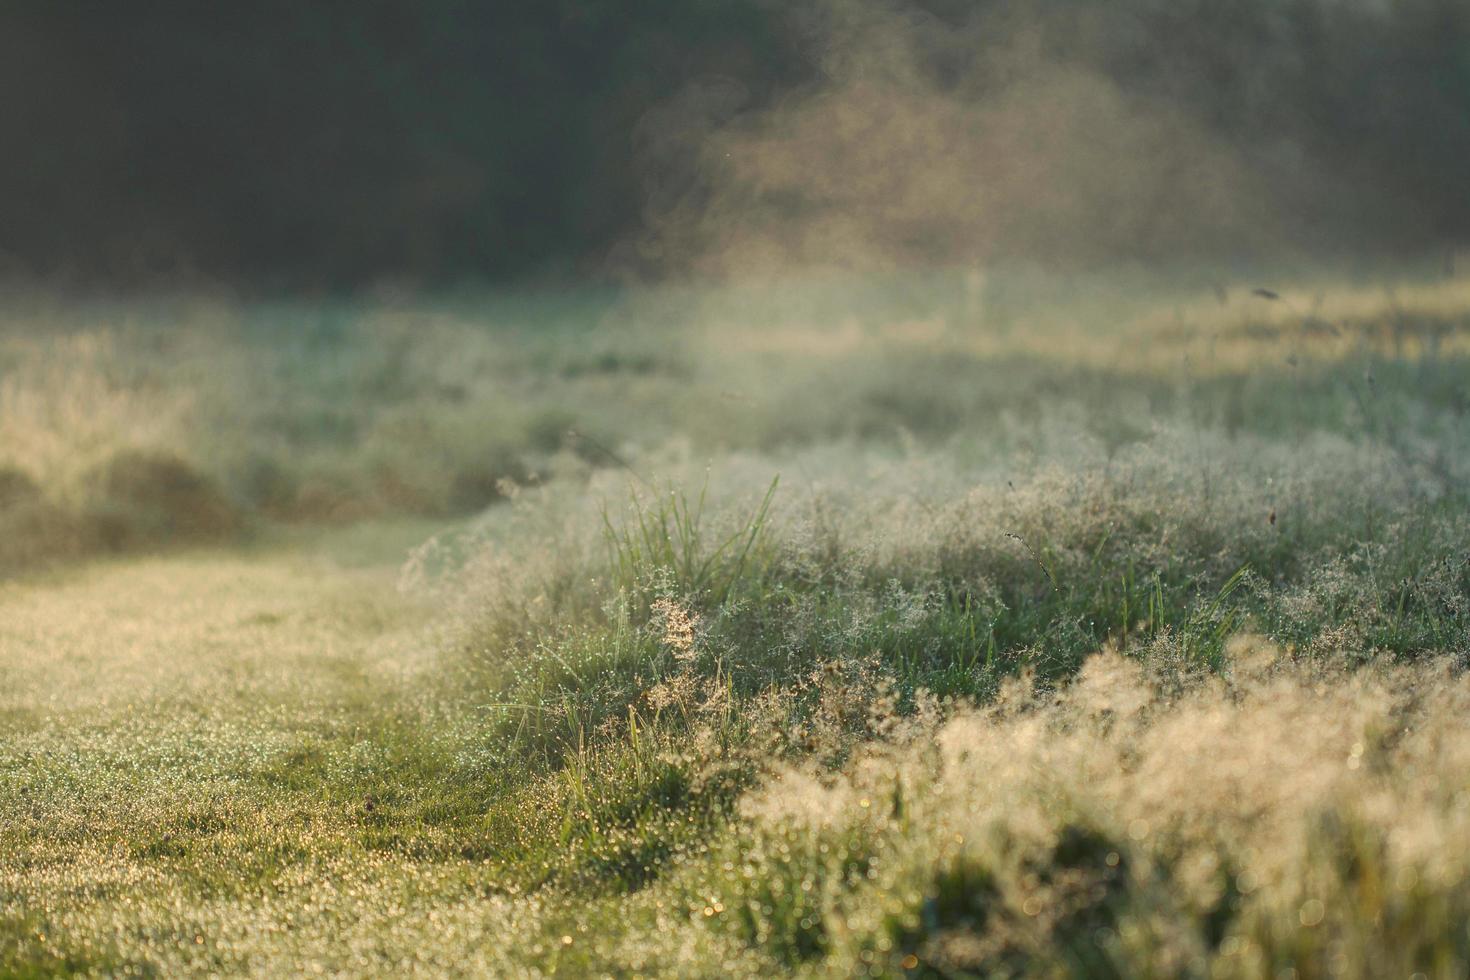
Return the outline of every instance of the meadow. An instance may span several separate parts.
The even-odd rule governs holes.
[[[385,975],[1455,978],[1470,973],[1470,282],[1427,267],[1361,272],[1043,274],[1026,268],[598,292],[258,304],[200,295],[125,301],[10,293],[0,316],[0,976]]]

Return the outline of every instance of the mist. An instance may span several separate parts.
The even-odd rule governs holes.
[[[815,76],[766,108],[733,111],[732,80],[707,79],[664,109],[655,124],[694,148],[689,187],[666,175],[650,183],[648,252],[676,269],[759,275],[798,267],[915,267],[1024,261],[1054,267],[1198,260],[1264,262],[1286,258],[1385,254],[1400,248],[1432,249],[1465,235],[1469,214],[1456,171],[1470,149],[1470,80],[1460,56],[1470,17],[1462,6],[1442,3],[1074,3],[1027,0],[979,4],[863,2],[804,4],[791,20]]]

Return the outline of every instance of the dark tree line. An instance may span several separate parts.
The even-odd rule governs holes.
[[[718,79],[730,93],[720,112],[749,113],[822,85],[822,24],[842,15],[842,0],[480,0],[265,0],[230,4],[180,0],[12,0],[0,14],[0,270],[122,284],[185,273],[266,287],[350,286],[389,276],[435,281],[584,273],[640,227],[656,179],[698,181],[693,149],[673,141],[653,167],[639,137],[642,122],[690,86]],[[926,0],[908,4],[957,41],[934,43],[936,85],[954,62],[978,56],[963,28],[979,17],[1034,17],[1053,56],[1087,63],[1132,92],[1179,106],[1269,166],[1286,145],[1398,203],[1387,216],[1360,202],[1341,205],[1403,240],[1470,238],[1470,5],[1461,0],[1211,0]]]
[[[286,285],[352,284],[383,275],[509,277],[587,260],[638,220],[642,192],[631,137],[647,108],[699,75],[722,72],[745,80],[752,100],[780,85],[792,63],[762,4],[731,0],[523,0],[514,4],[457,0],[357,0],[313,3],[272,0],[237,3],[20,1],[0,11],[0,115],[7,146],[0,164],[0,258],[23,270],[128,280],[179,271]]]

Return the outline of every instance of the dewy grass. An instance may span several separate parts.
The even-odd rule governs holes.
[[[707,480],[692,501],[682,490],[672,488],[647,503],[635,496],[631,499],[632,518],[616,527],[605,508],[602,515],[604,535],[610,555],[612,581],[630,594],[646,588],[656,579],[664,578],[663,588],[717,607],[733,598],[736,589],[748,586],[756,575],[746,573],[752,562],[763,560],[760,544],[780,477],[775,477],[755,510],[719,540],[712,540],[705,513],[709,489]]]
[[[540,334],[531,325],[354,310],[253,335],[241,323],[267,314],[196,308],[211,343],[141,323],[113,332],[71,367],[31,338],[2,337],[0,520],[11,577],[0,584],[0,975],[379,975],[1454,977],[1470,971],[1470,432],[1464,419],[1463,293],[1456,285],[1401,292],[1435,345],[1378,326],[1397,314],[1360,289],[1321,304],[1339,332],[1299,329],[1276,305],[1169,304],[1135,322],[1067,326],[1082,313],[1004,310],[1010,328],[923,306],[913,291],[877,320],[747,323],[686,298]],[[104,425],[45,401],[53,391],[133,407]],[[184,540],[157,530],[207,512],[219,530]],[[95,465],[52,465],[87,444]]]

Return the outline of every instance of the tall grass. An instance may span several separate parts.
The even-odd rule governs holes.
[[[656,582],[663,588],[705,604],[720,606],[736,597],[736,590],[758,589],[764,568],[770,564],[765,538],[771,504],[780,479],[776,476],[757,506],[729,532],[713,540],[706,516],[709,489],[707,480],[693,499],[679,489],[671,489],[647,504],[635,497],[632,501],[633,518],[616,526],[605,508],[602,515],[612,581],[629,593],[637,592]]]

